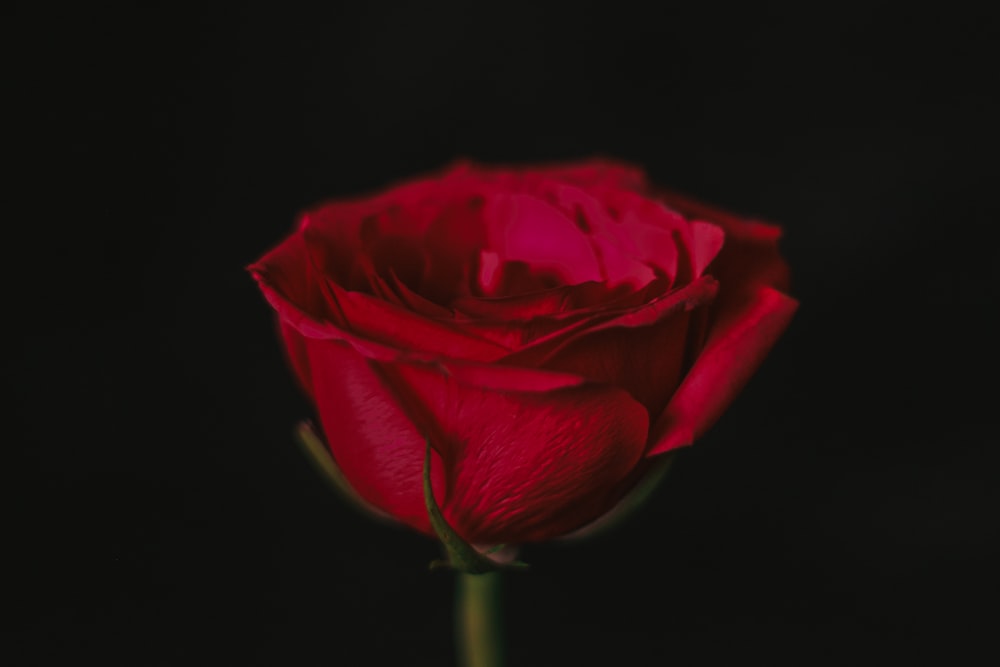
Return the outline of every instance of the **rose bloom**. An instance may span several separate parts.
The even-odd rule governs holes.
[[[315,407],[333,459],[359,497],[396,521],[433,535],[421,486],[426,442],[432,445],[431,478],[434,495],[448,523],[468,542],[480,545],[544,541],[575,531],[607,513],[637,484],[657,457],[687,445],[706,431],[735,397],[789,323],[798,303],[786,294],[789,273],[777,250],[779,227],[749,221],[652,188],[640,169],[619,162],[601,161],[509,169],[460,162],[435,175],[402,184],[371,196],[327,203],[304,214],[292,234],[249,268],[277,315],[289,362]]]

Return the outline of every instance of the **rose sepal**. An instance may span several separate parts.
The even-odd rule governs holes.
[[[483,574],[504,570],[523,570],[529,567],[526,563],[516,560],[504,563],[493,559],[488,556],[503,549],[505,545],[499,545],[480,551],[464,540],[448,523],[444,517],[434,497],[430,474],[431,468],[431,443],[427,440],[423,472],[423,491],[429,519],[432,527],[445,549],[447,560],[436,560],[431,562],[430,569],[450,569],[469,574]]]

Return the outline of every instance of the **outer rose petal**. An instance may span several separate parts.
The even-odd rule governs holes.
[[[310,258],[304,234],[299,229],[247,268],[280,315],[282,311],[268,292],[273,292],[281,301],[290,303],[314,320],[343,324],[343,314],[326,296],[323,287],[326,281],[325,277],[317,271]]]
[[[301,338],[310,360],[313,392],[320,421],[334,459],[354,489],[362,498],[406,524],[428,534],[432,534],[421,487],[421,479],[425,449],[425,439],[399,405],[394,394],[369,360],[341,341]],[[432,463],[432,481],[436,497],[443,497],[445,489],[444,476],[439,457],[435,456]]]
[[[763,242],[772,242],[777,240],[780,236],[781,231],[779,227],[754,220],[749,220],[720,208],[708,205],[681,194],[663,190],[658,190],[655,195],[666,204],[690,219],[697,219],[709,221],[722,227],[726,233],[727,237],[735,237],[741,240]]]
[[[744,386],[788,324],[798,305],[797,301],[772,288],[764,287],[755,292],[753,299],[744,303],[740,309],[721,314],[709,331],[705,346],[654,427],[652,444],[645,455],[653,456],[691,443],[711,426]]]
[[[469,542],[486,544],[540,541],[565,533],[591,520],[608,508],[610,494],[641,460],[648,433],[648,412],[619,388],[589,384],[535,391],[496,390],[476,384],[467,384],[444,368],[423,364],[382,364],[385,374],[422,433],[427,431],[445,463],[448,492],[437,498],[449,523]],[[525,381],[533,371],[520,369]],[[488,375],[492,368],[483,364],[481,372]]]
[[[286,330],[293,330],[306,339],[339,341],[347,344],[367,359],[392,361],[403,358],[431,363],[438,361],[441,355],[424,351],[402,349],[361,336],[337,326],[327,321],[319,320],[288,300],[270,285],[260,276],[256,276],[260,287],[266,299],[278,314]],[[289,354],[297,354],[294,349],[290,349]]]
[[[320,271],[313,261],[304,236],[301,231],[293,235],[250,268],[268,297],[287,322],[313,337],[328,337],[305,331],[299,324],[309,323],[321,327],[334,327],[368,340],[409,352],[444,355],[483,360],[497,359],[508,352],[503,346],[460,330],[440,320],[432,320],[374,296],[344,289]],[[293,309],[306,316],[308,320],[286,314]]]

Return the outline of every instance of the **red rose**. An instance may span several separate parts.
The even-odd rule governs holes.
[[[464,539],[474,544],[524,543],[562,536],[606,513],[636,482],[654,457],[691,443],[721,415],[788,324],[798,303],[784,293],[789,271],[777,252],[778,227],[744,220],[651,188],[640,170],[624,164],[597,161],[574,165],[505,169],[460,163],[437,175],[399,185],[374,196],[326,204],[304,214],[295,232],[250,268],[277,314],[290,362],[316,408],[334,459],[359,496],[400,522],[432,535],[422,492],[422,471],[427,438],[435,449],[430,471],[434,494],[446,519]]]

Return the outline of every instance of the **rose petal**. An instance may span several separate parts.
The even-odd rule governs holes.
[[[635,216],[630,216],[625,222],[619,223],[616,227],[616,237],[628,239],[628,251],[632,252],[634,257],[652,269],[654,274],[668,278],[672,286],[677,275],[678,257],[678,252],[676,235],[669,231],[646,223],[635,220]]]
[[[601,202],[617,222],[617,235],[621,238],[628,238],[634,242],[629,247],[637,258],[656,270],[657,274],[669,278],[672,284],[686,282],[698,276],[687,274],[682,270],[690,252],[692,240],[689,222],[680,214],[666,207],[660,202],[638,193],[617,190],[600,193]]]
[[[704,276],[698,280],[682,288],[674,290],[640,306],[619,310],[608,310],[587,320],[581,320],[549,336],[543,337],[503,358],[501,363],[529,367],[546,367],[560,352],[583,338],[607,329],[646,327],[674,314],[691,310],[712,300],[718,288],[716,280],[709,276]]]
[[[581,189],[565,183],[546,184],[544,191],[565,214],[572,217],[590,245],[599,264],[603,282],[612,287],[626,282],[636,289],[640,289],[655,278],[655,274],[646,263],[637,259],[638,251],[634,240],[624,235],[599,201]]]
[[[448,357],[488,361],[497,359],[507,354],[509,350],[491,341],[471,335],[465,331],[425,317],[366,294],[346,291],[331,282],[329,287],[340,305],[351,330],[367,338],[405,350],[439,355]]]
[[[691,310],[706,308],[716,294],[716,284],[707,277],[634,313],[586,329],[569,338],[541,361],[539,367],[583,376],[592,381],[608,383],[625,389],[653,415],[659,415],[679,383],[685,368],[685,353],[689,340],[689,326]],[[501,362],[509,363],[509,357]]]
[[[724,231],[720,227],[706,222],[696,221],[691,223],[691,252],[692,270],[695,277],[701,276],[712,261],[719,253],[723,246],[725,237]]]
[[[646,455],[653,456],[691,443],[712,425],[744,386],[789,323],[798,305],[797,301],[774,289],[763,287],[741,308],[724,313],[711,327],[705,346],[654,427],[652,443]]]
[[[462,193],[453,193],[453,200],[441,207],[420,242],[428,253],[430,260],[430,271],[418,291],[422,296],[441,304],[447,304],[457,296],[471,293],[478,278],[478,257],[488,243],[487,229],[483,221],[484,197]]]
[[[504,392],[510,391],[523,392],[544,392],[578,386],[585,383],[586,379],[578,375],[549,370],[545,370],[450,360],[441,368],[446,368],[446,372],[457,381],[464,384]]]
[[[429,300],[413,291],[402,282],[394,272],[390,271],[384,278],[385,283],[390,287],[402,305],[415,313],[431,318],[448,320],[453,318],[453,314],[450,309]]]
[[[359,261],[358,265],[364,268],[364,279],[368,286],[370,291],[374,296],[395,306],[408,308],[409,306],[400,296],[391,284],[375,272],[374,268],[369,261]]]
[[[789,285],[789,268],[779,252],[777,236],[762,237],[755,234],[751,236],[729,235],[725,245],[708,270],[724,284],[722,296],[726,299],[732,298],[738,300],[749,298],[760,287],[768,286],[787,292]]]
[[[681,379],[689,317],[689,312],[680,312],[649,326],[634,328],[606,329],[583,335],[547,358],[543,364],[544,368],[579,375],[596,382],[603,382],[625,389],[653,415],[659,415]]]
[[[478,543],[520,543],[543,540],[574,529],[606,510],[610,493],[641,459],[648,428],[647,411],[620,389],[585,384],[556,389],[539,383],[537,391],[497,390],[481,385],[482,377],[469,384],[442,368],[428,365],[401,363],[382,365],[387,378],[400,392],[402,403],[422,432],[429,432],[445,463],[448,493],[438,499],[450,524],[468,541]],[[493,368],[483,365],[480,372],[488,374]],[[522,368],[523,379],[532,372]]]
[[[343,316],[336,303],[327,299],[322,286],[325,282],[325,278],[317,273],[306,244],[305,236],[300,229],[291,235],[256,262],[247,268],[264,290],[265,295],[275,308],[281,310],[275,301],[288,301],[296,304],[296,308],[310,315],[314,320],[343,323]]]
[[[691,198],[672,191],[658,190],[656,194],[665,204],[687,216],[708,221],[721,227],[725,234],[725,245],[710,270],[726,284],[733,287],[742,286],[752,291],[765,284],[782,290],[788,290],[788,268],[778,251],[778,243],[782,235],[782,228],[759,220],[742,218],[726,210],[704,204]]]
[[[356,492],[367,501],[415,529],[432,535],[421,487],[425,442],[424,436],[402,410],[395,396],[370,362],[349,346],[333,340],[302,339],[308,352],[317,411],[333,457]],[[444,497],[446,490],[443,468],[439,457],[435,455],[432,462],[432,481],[436,497]]]
[[[502,346],[451,327],[440,321],[434,321],[371,295],[344,289],[323,274],[313,262],[302,234],[296,234],[250,269],[264,290],[265,294],[286,321],[305,335],[317,338],[344,338],[331,328],[348,331],[361,338],[408,352],[486,360],[498,359],[509,351]]]
[[[501,297],[461,297],[452,302],[453,308],[467,318],[497,320],[511,320],[522,322],[543,316],[554,316],[586,306],[600,303],[609,295],[622,295],[628,287],[617,290],[610,290],[600,282],[590,281],[574,285],[565,285],[538,291]]]
[[[589,282],[571,286],[566,286],[503,298],[480,298],[470,297],[456,301],[455,305],[460,327],[464,330],[502,345],[511,350],[517,350],[537,340],[578,325],[584,320],[608,312],[635,305],[641,301],[641,294],[633,293],[628,285],[621,285],[614,290],[598,283]]]
[[[344,342],[369,359],[394,360],[405,358],[417,361],[432,362],[438,361],[442,358],[440,354],[424,351],[403,349],[367,338],[340,327],[328,321],[318,320],[287,299],[269,284],[263,276],[255,274],[260,288],[266,299],[273,307],[282,321],[306,338],[321,340],[332,340]]]
[[[498,194],[488,200],[484,214],[489,236],[489,247],[497,253],[501,262],[523,262],[533,270],[553,272],[559,275],[564,284],[575,284],[590,281],[603,281],[596,257],[574,222],[555,207],[536,197],[520,194]],[[491,295],[488,285],[480,285],[483,294]]]
[[[661,189],[657,189],[655,196],[667,205],[688,218],[709,221],[722,227],[726,234],[727,238],[733,237],[748,241],[769,242],[777,241],[781,234],[779,227],[756,220],[750,220],[718,207],[710,206],[685,195],[672,191]]]

